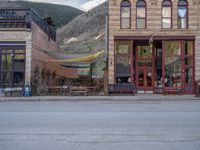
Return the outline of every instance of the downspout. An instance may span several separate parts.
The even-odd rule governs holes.
[[[108,45],[109,47],[108,43],[109,37],[108,39],[109,33],[108,29],[109,31],[108,26],[108,14],[106,14],[106,18],[105,29],[105,43],[106,57],[106,67],[108,67],[108,63],[109,59],[108,60],[109,54],[109,48]]]
[[[197,32],[199,35],[199,6],[200,2],[198,2],[198,0],[197,1]]]

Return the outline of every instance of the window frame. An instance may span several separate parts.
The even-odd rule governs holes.
[[[162,17],[161,18],[161,28],[164,29],[172,29],[173,25],[173,2],[172,4],[171,0],[163,0],[162,3],[161,9],[162,7],[161,14]],[[171,16],[169,17],[164,17],[163,14],[163,10],[164,6],[166,8],[170,8],[171,10]],[[168,28],[164,28],[163,23],[163,19],[170,19],[170,27]],[[170,2],[170,4],[163,4],[166,2]]]
[[[163,77],[164,81],[163,82],[164,88],[169,89],[181,88],[182,86],[182,80],[181,82],[182,76],[182,71],[181,73],[182,67],[182,40],[166,40],[164,41],[163,42],[163,53],[164,51],[162,58],[163,56],[163,62],[164,60],[163,66],[164,70],[163,71]],[[168,83],[165,83],[166,75],[167,64],[166,63],[167,58],[178,58],[177,61],[179,58],[180,62],[180,70],[176,70],[176,74],[180,73],[180,82],[179,80],[180,85],[177,87],[173,85],[174,86],[169,86],[165,85]],[[180,49],[179,53],[181,54],[175,54],[167,55],[167,48],[165,47],[165,43],[171,44],[174,43],[178,43],[176,44],[180,47],[177,47]],[[178,83],[177,81],[176,83]],[[174,75],[174,72],[173,73]]]
[[[188,29],[189,27],[189,22],[188,13],[189,15],[188,10],[189,12],[188,5],[188,1],[186,0],[178,0],[177,5],[177,28],[180,29]],[[180,11],[178,11],[180,7],[185,7],[186,9],[186,17],[181,17],[180,18],[179,12]],[[179,27],[179,22],[178,24],[179,20],[183,19],[184,18],[186,19],[186,27],[184,28],[180,25]],[[181,2],[185,2],[185,4],[180,4]]]
[[[128,0],[123,0],[120,5],[120,29],[131,29],[131,2]],[[129,17],[127,18],[122,18],[122,9],[124,8],[129,8]],[[125,28],[126,27],[122,27],[122,23],[123,19],[129,19],[129,27]],[[126,5],[122,3],[124,3],[127,2],[130,4]]]
[[[25,80],[25,74],[26,58],[26,50],[25,46],[2,46],[0,49],[0,88],[9,87],[20,87],[24,86]],[[11,56],[11,69],[9,70],[4,70],[2,67],[2,55],[6,55],[4,54],[10,54]],[[16,63],[15,60],[15,56],[18,55],[23,55],[24,57],[24,66],[22,70],[18,70],[15,68],[14,67]],[[23,73],[24,75],[23,83],[18,85],[15,85],[14,82],[15,82],[14,79],[14,74],[16,73]],[[8,84],[3,84],[2,79],[1,79],[4,73],[9,73],[10,75],[10,80]],[[4,52],[2,51],[7,51],[5,50],[12,50],[9,52]],[[15,52],[18,50],[23,50],[20,52]]]
[[[136,3],[136,29],[147,29],[147,4],[145,0],[138,0]],[[144,8],[145,10],[145,17],[140,17],[142,18],[138,17],[138,8]],[[138,20],[141,20],[139,19],[144,19],[145,21],[145,27],[143,28],[139,28],[138,25]],[[144,5],[139,5],[139,2],[144,2]]]
[[[117,82],[117,78],[122,78],[120,77],[125,78],[127,77],[131,79],[131,58],[132,42],[129,40],[115,40],[114,57],[115,58],[114,62],[115,70],[114,68],[115,75],[114,80],[116,84]],[[129,74],[123,75],[121,75],[117,74],[117,59],[119,58],[128,58],[129,60]],[[119,46],[122,45],[127,45],[129,50],[128,49],[128,53],[122,53],[124,54],[117,53],[117,50],[119,50]]]

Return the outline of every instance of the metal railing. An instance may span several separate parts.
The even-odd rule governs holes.
[[[30,9],[30,14],[32,21],[34,21],[46,34],[47,32],[47,34],[52,40],[56,41],[56,29],[51,26],[45,21],[44,20],[37,12],[32,9]]]
[[[56,41],[56,29],[48,24],[35,10],[31,9],[0,9],[0,28],[1,30],[6,29],[17,29],[15,30],[22,29],[30,29],[31,27],[31,23],[32,21],[36,23],[52,40]]]

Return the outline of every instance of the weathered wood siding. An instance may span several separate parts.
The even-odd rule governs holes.
[[[199,31],[200,27],[200,1],[198,0],[188,0],[188,8],[189,12],[188,13],[189,19],[188,23],[189,27],[188,29],[178,29],[177,24],[177,4],[178,0],[172,0],[173,6],[172,17],[173,15],[172,22],[172,29],[162,29],[161,26],[162,25],[161,20],[161,14],[162,10],[161,8],[162,0],[146,0],[147,6],[147,29],[136,29],[136,4],[137,0],[130,0],[131,4],[131,29],[120,29],[120,4],[122,0],[109,0],[109,83],[114,83],[114,36],[152,36],[150,35],[157,36],[197,36],[196,40],[195,59],[195,71],[195,80],[200,79],[200,43],[199,39],[200,33]]]

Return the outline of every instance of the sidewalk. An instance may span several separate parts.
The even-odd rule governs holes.
[[[135,96],[42,96],[24,97],[0,97],[0,101],[100,101],[104,100],[113,101],[168,101],[187,100],[200,100],[200,97],[196,97],[193,95],[181,95],[183,96],[177,95],[170,95],[164,96],[166,95],[144,94],[138,94]]]

